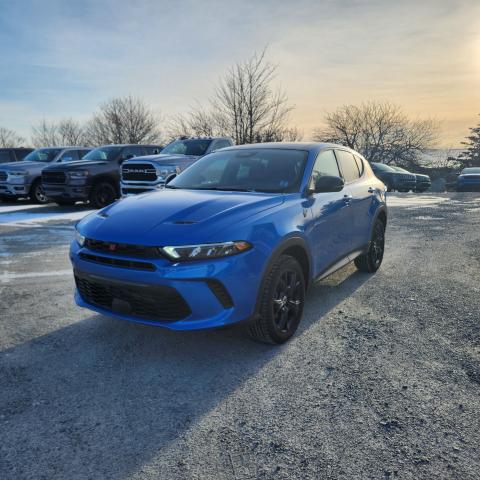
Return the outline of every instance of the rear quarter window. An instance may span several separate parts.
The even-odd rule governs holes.
[[[349,152],[342,150],[336,150],[335,154],[336,154],[345,183],[348,183],[359,179],[360,173],[355,159],[353,155]]]

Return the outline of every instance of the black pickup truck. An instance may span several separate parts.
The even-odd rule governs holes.
[[[96,148],[87,154],[82,160],[63,164],[58,164],[45,168],[42,172],[42,182],[45,193],[48,198],[60,205],[72,205],[78,201],[88,201],[93,208],[101,208],[111,203],[120,197],[120,166],[125,160],[139,156],[158,154],[163,147],[156,145],[132,145],[109,145]]]

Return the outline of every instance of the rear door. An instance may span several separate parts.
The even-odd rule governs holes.
[[[315,277],[323,273],[336,263],[348,255],[350,247],[350,206],[348,189],[344,188],[341,192],[315,193],[310,198],[311,202],[312,222],[309,237],[311,251],[314,257]],[[333,150],[319,152],[312,171],[312,177],[327,175],[340,176],[339,166]]]
[[[346,150],[336,150],[336,154],[344,180],[350,196],[350,210],[351,220],[350,243],[350,252],[356,251],[365,247],[369,241],[371,224],[370,217],[370,213],[374,199],[373,186],[365,174],[365,167],[361,158]]]

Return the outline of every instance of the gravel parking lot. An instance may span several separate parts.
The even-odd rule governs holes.
[[[474,194],[451,193],[434,195],[392,195],[389,199],[390,209],[385,262],[376,276],[363,275],[350,265],[310,289],[304,319],[294,339],[281,347],[255,344],[236,329],[201,332],[173,332],[109,319],[75,307],[72,296],[73,280],[67,253],[74,222],[89,211],[85,209],[0,203],[0,479],[296,479],[480,479],[480,198]]]

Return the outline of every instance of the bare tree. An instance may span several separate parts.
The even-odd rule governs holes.
[[[224,136],[230,134],[221,128],[219,124],[218,119],[212,112],[207,110],[199,104],[190,110],[187,114],[180,114],[171,118],[167,126],[167,133],[170,138],[175,138],[181,136]]]
[[[38,125],[32,127],[32,132],[31,139],[33,146],[37,148],[41,147],[54,146],[59,146],[59,142],[58,129],[56,123],[50,123],[43,119]]]
[[[44,119],[36,126],[32,127],[32,142],[35,147],[58,146],[87,146],[88,142],[86,140],[85,128],[77,121],[72,119],[61,119],[58,123],[52,122],[48,122]]]
[[[216,112],[217,124],[231,134],[237,144],[251,143],[264,138],[275,138],[280,132],[288,130],[286,125],[289,114],[293,107],[288,104],[286,93],[280,89],[274,89],[272,83],[276,75],[277,66],[265,60],[265,50],[259,54],[254,54],[252,58],[243,63],[236,63],[220,81],[212,101],[212,111]]]
[[[362,153],[369,161],[398,164],[408,167],[417,165],[422,151],[433,146],[437,139],[438,123],[432,119],[422,120],[410,120],[399,107],[387,102],[376,102],[372,101],[358,106],[352,105],[345,105],[332,112],[328,113],[326,117],[326,128],[314,130],[314,140],[319,141],[325,141],[343,144]]]
[[[25,139],[17,134],[13,131],[4,127],[0,127],[0,147],[5,148],[17,147],[21,146],[25,143]]]
[[[132,96],[128,96],[123,98],[114,98],[101,105],[98,113],[94,114],[93,118],[88,124],[86,130],[86,137],[91,145],[97,145],[113,143],[149,143],[161,141],[162,136],[159,129],[159,122],[153,111],[149,108],[145,102]]]

